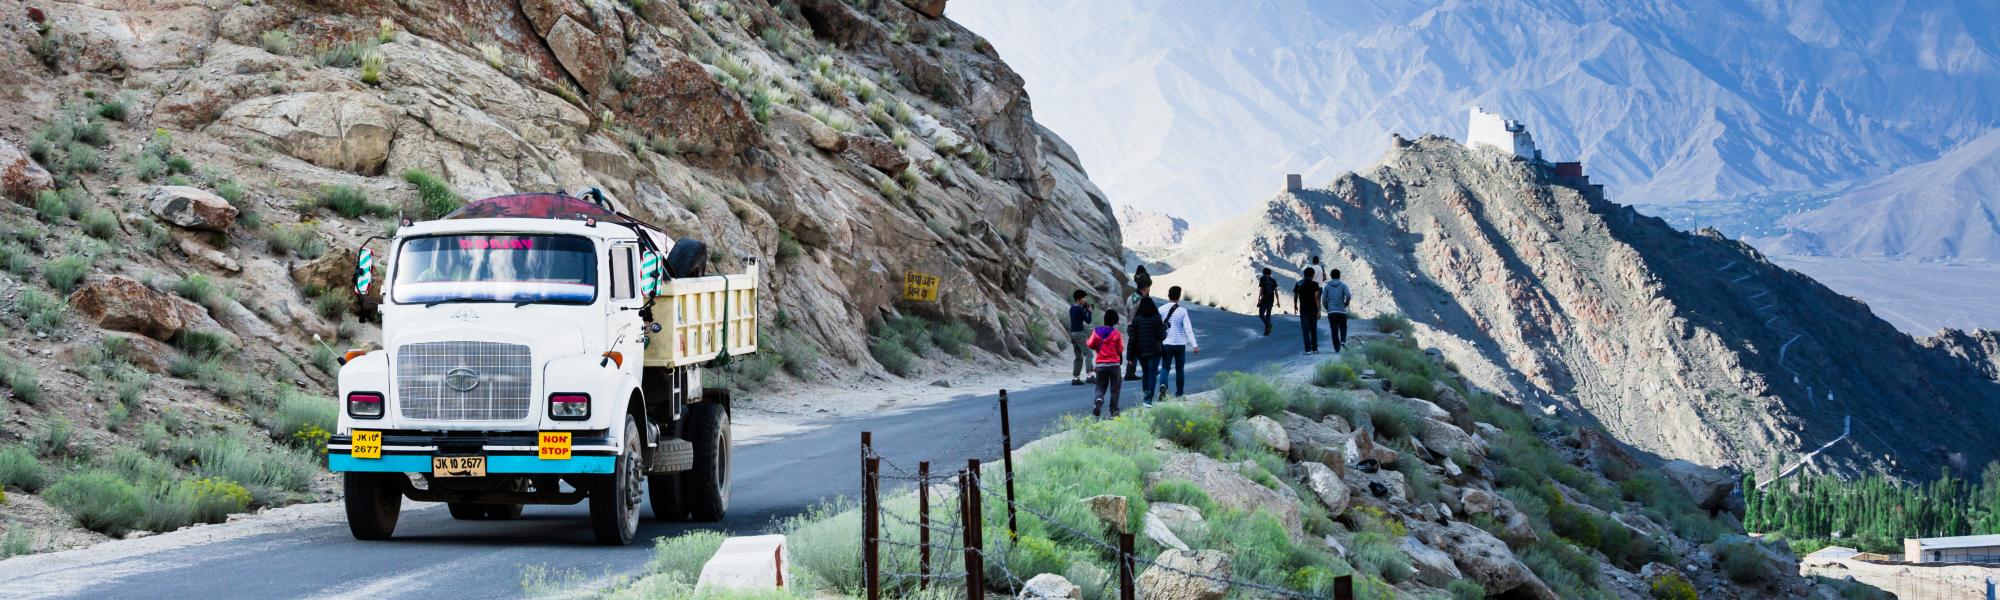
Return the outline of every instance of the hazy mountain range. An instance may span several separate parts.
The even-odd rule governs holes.
[[[1010,0],[952,3],[949,16],[985,36],[1025,78],[1039,118],[1069,139],[1110,200],[1210,223],[1253,208],[1281,187],[1285,172],[1303,172],[1309,185],[1323,185],[1340,171],[1369,164],[1385,150],[1390,132],[1464,137],[1467,107],[1480,104],[1528,124],[1549,159],[1581,160],[1616,201],[1666,203],[1853,186],[1928,161],[1993,130],[2000,116],[2000,3],[1981,0],[1854,2],[1792,2],[1744,0],[1540,0],[1535,2],[1226,0],[1161,4],[1122,0]]]

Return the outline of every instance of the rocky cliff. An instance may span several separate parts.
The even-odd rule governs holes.
[[[1997,438],[1984,424],[1999,415],[2000,387],[1960,353],[1925,347],[1873,315],[1867,306],[1771,262],[1749,246],[1709,231],[1689,234],[1600,198],[1536,164],[1436,137],[1396,143],[1374,169],[1342,175],[1324,188],[1274,196],[1260,210],[1216,226],[1164,261],[1172,272],[1156,278],[1240,309],[1249,307],[1255,284],[1246,264],[1269,265],[1294,277],[1309,255],[1323,255],[1332,267],[1344,270],[1360,314],[1407,312],[1418,322],[1418,338],[1441,348],[1475,379],[1596,422],[1622,441],[1657,455],[1769,473],[1842,434],[1845,416],[1854,418],[1851,443],[1835,444],[1815,460],[1821,468],[1854,469],[1883,466],[1928,476],[1941,465],[1976,469],[1994,457]]]

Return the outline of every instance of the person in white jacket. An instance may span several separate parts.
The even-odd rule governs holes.
[[[1199,348],[1195,330],[1188,310],[1180,304],[1182,288],[1174,285],[1168,291],[1169,305],[1161,310],[1166,327],[1166,333],[1163,342],[1163,370],[1160,375],[1158,396],[1164,397],[1166,393],[1166,376],[1170,371],[1174,376],[1174,396],[1184,395],[1186,355],[1189,349],[1198,354]]]

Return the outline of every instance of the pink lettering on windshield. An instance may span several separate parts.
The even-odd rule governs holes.
[[[532,250],[532,239],[524,238],[459,238],[458,243],[461,250],[481,249]]]

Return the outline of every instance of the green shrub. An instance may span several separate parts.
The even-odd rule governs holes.
[[[167,174],[167,166],[162,158],[152,153],[141,153],[134,158],[133,173],[138,179],[144,182],[152,182]]]
[[[240,483],[251,493],[254,503],[271,506],[281,500],[285,492],[298,492],[306,490],[319,468],[319,460],[302,452],[281,447],[253,452],[244,447],[237,433],[219,432],[199,436],[178,438],[169,443],[166,453],[177,462],[190,465],[198,475],[219,478]]]
[[[1400,583],[1411,578],[1415,573],[1408,556],[1396,547],[1395,543],[1382,534],[1373,532],[1363,532],[1355,535],[1351,541],[1353,559],[1357,568],[1375,575],[1391,583]]]
[[[1404,371],[1391,371],[1386,378],[1390,383],[1391,390],[1398,394],[1406,397],[1427,400],[1435,400],[1437,396],[1434,378],[1424,373]]]
[[[98,104],[96,113],[99,117],[115,121],[124,121],[128,115],[128,105],[121,99],[115,98]]]
[[[281,224],[268,225],[264,228],[265,238],[274,253],[287,254],[309,259],[323,255],[327,248],[325,242],[320,239],[315,228],[303,223],[289,225]]]
[[[1756,546],[1757,542],[1746,539],[1715,543],[1714,549],[1721,571],[1734,582],[1747,585],[1761,583],[1771,575],[1767,572],[1768,562],[1761,549]]]
[[[1418,414],[1415,409],[1399,401],[1386,399],[1376,399],[1365,403],[1363,408],[1367,415],[1377,434],[1388,440],[1396,440],[1405,439],[1416,434],[1421,429],[1424,417]]]
[[[1669,571],[1654,576],[1649,582],[1650,593],[1651,597],[1657,600],[1698,600],[1698,595],[1692,584],[1679,574]]]
[[[404,173],[404,180],[416,187],[419,198],[419,218],[427,220],[440,218],[456,210],[464,204],[464,200],[444,181],[424,171],[418,170],[409,170]]]
[[[56,333],[67,323],[66,302],[41,290],[31,288],[22,290],[16,300],[17,307],[26,318],[31,331],[46,334]]]
[[[15,398],[32,405],[39,403],[41,391],[38,374],[31,366],[18,363],[0,353],[0,384],[11,390]]]
[[[323,432],[330,432],[335,429],[338,416],[337,402],[286,388],[278,392],[274,427],[272,433],[282,440],[298,442],[305,440],[312,429],[316,428]]]
[[[323,317],[329,319],[336,319],[343,315],[351,313],[354,308],[354,297],[344,291],[334,290],[327,290],[319,293],[313,297],[314,310]]]
[[[1147,498],[1152,501],[1179,504],[1195,507],[1205,514],[1212,513],[1215,507],[1210,497],[1201,488],[1190,482],[1176,479],[1160,481],[1150,488]]]
[[[29,492],[39,491],[46,481],[47,474],[34,452],[24,447],[16,445],[0,449],[0,488],[11,487]]]
[[[1379,333],[1403,333],[1407,335],[1413,333],[1414,329],[1410,320],[1405,316],[1398,313],[1388,313],[1375,317],[1373,323]]]
[[[81,527],[110,535],[118,535],[137,527],[143,515],[144,505],[138,489],[117,473],[98,469],[91,469],[66,475],[42,493],[43,498],[70,515]]]
[[[1560,597],[1567,598],[1582,598],[1591,597],[1591,593],[1595,589],[1580,574],[1566,567],[1548,549],[1550,545],[1534,545],[1521,554],[1521,561]]]
[[[360,78],[363,83],[373,86],[380,86],[381,78],[386,65],[385,57],[378,50],[370,49],[361,54],[360,61]]]
[[[0,542],[0,559],[30,554],[34,552],[32,535],[26,527],[16,526],[10,530]],[[4,504],[5,497],[3,492],[0,492],[0,504]]]
[[[1313,379],[1313,384],[1320,387],[1331,388],[1338,388],[1351,387],[1359,381],[1354,369],[1341,361],[1329,360],[1320,363],[1315,369]]]
[[[681,577],[691,582],[698,577],[706,561],[715,554],[726,537],[723,533],[715,531],[694,531],[675,536],[657,538],[654,546],[653,555],[647,566],[647,573],[655,575],[663,574]]]
[[[91,261],[86,257],[75,255],[69,255],[47,262],[43,267],[43,274],[45,279],[50,286],[63,294],[67,294],[74,291],[91,266]]]
[[[899,338],[889,337],[877,337],[870,340],[869,348],[871,356],[886,369],[899,376],[907,376],[913,373],[916,367],[916,356]]]
[[[193,172],[193,164],[188,158],[178,155],[174,155],[166,158],[166,164],[167,168],[170,173],[184,175]],[[187,185],[187,183],[183,182],[175,185]]]
[[[227,338],[223,334],[215,332],[198,330],[184,330],[174,336],[174,344],[191,357],[198,359],[210,359],[225,356],[229,350]]]
[[[266,52],[277,55],[289,55],[293,49],[293,43],[292,36],[285,30],[267,30],[260,37],[261,46]]]
[[[225,311],[233,300],[215,281],[204,274],[198,272],[187,274],[172,286],[176,294],[205,307],[210,313],[219,315]]]
[[[34,265],[34,259],[26,248],[12,241],[0,242],[0,268],[17,276],[24,276]]]
[[[1220,440],[1224,426],[1223,417],[1211,405],[1181,402],[1171,402],[1157,405],[1145,413],[1149,419],[1154,434],[1187,449],[1199,451],[1207,450],[1213,452],[1216,443]]]
[[[931,332],[932,338],[936,346],[950,354],[963,357],[968,355],[975,336],[973,329],[962,321],[953,321],[935,328]]]
[[[1241,372],[1225,372],[1217,376],[1223,405],[1232,417],[1261,415],[1272,416],[1282,412],[1287,406],[1284,394],[1270,378]]]
[[[244,511],[252,500],[252,495],[244,486],[224,479],[208,477],[195,479],[181,479],[162,483],[143,498],[143,514],[138,523],[138,527],[157,532],[173,531],[196,523],[219,523],[225,521],[230,514]]]
[[[54,417],[44,422],[43,426],[33,439],[33,443],[38,453],[44,456],[57,456],[69,454],[73,430],[72,423],[64,417]]]
[[[337,358],[332,350],[323,344],[314,344],[309,353],[309,363],[325,374],[332,375],[337,373],[339,366]]]
[[[364,191],[353,186],[337,185],[326,185],[321,187],[314,197],[315,206],[327,209],[347,218],[355,218],[363,216],[385,217],[395,214],[395,208],[380,203],[372,202]]]
[[[1488,596],[1484,587],[1476,581],[1468,579],[1456,579],[1446,586],[1446,590],[1454,600],[1483,600]]]
[[[81,223],[85,234],[101,239],[109,239],[117,233],[119,229],[117,218],[111,212],[100,209],[94,209],[85,213]]]

